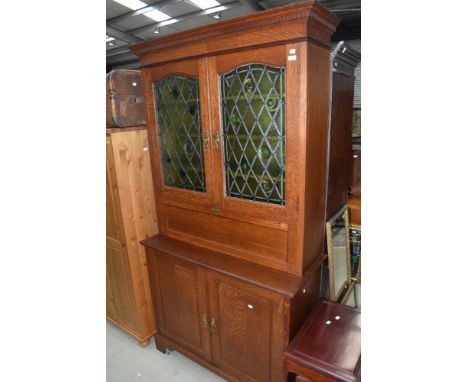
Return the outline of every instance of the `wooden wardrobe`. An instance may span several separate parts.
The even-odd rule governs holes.
[[[144,247],[138,242],[158,232],[146,128],[145,126],[130,128],[107,128],[106,139],[106,273],[107,319],[137,339],[145,347],[156,330],[151,299],[145,252]]]
[[[317,2],[308,1],[182,32],[133,45],[131,49],[140,58],[143,81],[150,153],[160,233],[143,241],[148,257],[148,268],[157,324],[156,345],[159,350],[176,349],[230,381],[255,382],[284,381],[282,354],[319,297],[320,267],[325,256],[322,252],[329,172],[329,129],[331,118],[331,75],[330,38],[338,22],[338,18]],[[333,102],[347,102],[347,90],[345,86]],[[342,191],[338,183],[329,193]]]

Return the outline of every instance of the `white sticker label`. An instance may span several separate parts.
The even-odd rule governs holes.
[[[148,151],[148,147],[144,147],[143,150],[144,151]]]
[[[133,82],[132,84],[135,88],[137,86],[137,82]]]
[[[253,305],[249,304],[248,303],[248,308],[251,309],[253,309]]]
[[[294,55],[296,53],[296,49],[290,49],[289,52],[289,54]]]
[[[295,55],[289,55],[288,57],[288,61],[295,61],[297,58],[297,56]]]
[[[331,324],[331,321],[327,320],[329,321],[326,321],[326,324],[329,325]]]

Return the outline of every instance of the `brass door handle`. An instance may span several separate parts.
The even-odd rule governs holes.
[[[204,135],[203,141],[203,145],[204,149],[207,149],[209,144],[209,136],[208,132],[205,132]]]
[[[211,321],[209,329],[212,333],[213,332],[217,329],[216,321],[215,318],[211,318]]]
[[[219,149],[220,139],[219,132],[215,131],[213,135],[214,145],[216,149]]]
[[[208,323],[207,314],[203,314],[202,321],[202,327],[204,328],[208,328]]]

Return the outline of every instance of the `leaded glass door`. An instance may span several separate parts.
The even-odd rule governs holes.
[[[210,82],[212,109],[217,111],[219,117],[214,119],[214,140],[219,139],[219,150],[213,150],[216,166],[216,203],[222,210],[234,212],[240,208],[248,208],[249,212],[284,218],[296,193],[288,187],[288,180],[295,177],[296,169],[288,164],[289,152],[288,141],[289,137],[287,111],[287,86],[289,72],[296,71],[288,65],[286,46],[253,50],[246,53],[236,53],[210,58]],[[295,93],[290,90],[289,94]]]
[[[207,206],[211,205],[213,192],[211,166],[210,129],[207,117],[206,92],[206,78],[205,59],[199,59],[161,66],[151,70],[149,74],[152,87],[146,94],[150,93],[148,105],[151,114],[149,133],[154,143],[153,163],[160,175],[158,191],[163,193],[165,199],[171,199],[184,203],[198,202]]]

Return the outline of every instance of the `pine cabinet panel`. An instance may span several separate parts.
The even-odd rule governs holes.
[[[120,242],[111,239],[107,239],[107,254],[106,263],[109,276],[109,285],[112,292],[113,303],[116,316],[121,320],[123,320],[131,329],[136,330],[137,321],[135,303],[135,297],[132,291],[132,281],[127,253]]]

